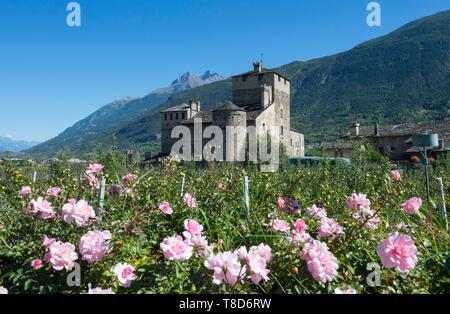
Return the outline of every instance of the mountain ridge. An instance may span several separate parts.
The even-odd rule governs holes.
[[[292,88],[291,123],[293,127],[303,132],[307,143],[315,143],[337,137],[345,133],[349,122],[357,120],[364,124],[378,123],[396,123],[450,119],[450,11],[444,11],[435,15],[426,17],[413,21],[386,35],[362,43],[349,50],[332,55],[305,61],[295,61],[274,69],[290,79]],[[159,110],[196,98],[202,102],[202,110],[211,110],[227,101],[231,100],[231,80],[227,79],[168,95],[167,100],[128,120],[106,129],[96,138],[87,136],[72,148],[72,152],[85,154],[93,150],[94,143],[99,142],[105,145],[111,142],[112,135],[116,134],[120,148],[158,149],[157,141],[159,133]],[[43,153],[43,149],[37,150],[32,151]]]

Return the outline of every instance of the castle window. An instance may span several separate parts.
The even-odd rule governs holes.
[[[170,113],[170,120],[173,120],[173,115],[174,114]]]
[[[167,120],[167,114],[165,112],[164,116],[164,120]]]
[[[280,117],[283,118],[284,118],[284,113],[283,108],[281,108],[280,113]]]
[[[262,125],[263,127],[263,131],[267,130],[266,129],[266,124],[264,123]]]
[[[282,77],[278,76],[278,81],[281,82],[281,78]]]
[[[180,119],[179,118],[179,114],[177,112],[176,114],[176,120]]]
[[[284,128],[282,125],[280,128],[280,133],[283,137],[284,133]]]
[[[184,111],[182,114],[182,118],[183,120],[186,119],[186,114]]]
[[[247,76],[243,76],[242,79],[245,83],[245,80],[246,82]]]
[[[284,78],[284,84],[288,83],[287,82],[286,78],[285,80]]]
[[[290,139],[291,146],[295,146],[293,144],[293,139]]]

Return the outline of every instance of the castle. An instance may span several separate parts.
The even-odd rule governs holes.
[[[194,135],[194,121],[202,120],[202,133],[209,126],[219,126],[225,135],[227,126],[241,127],[246,128],[250,126],[255,126],[259,136],[273,132],[279,132],[279,141],[282,145],[283,153],[289,157],[304,157],[304,135],[291,128],[290,113],[291,98],[290,81],[285,77],[271,70],[264,69],[261,62],[257,62],[252,65],[254,70],[232,77],[232,101],[225,104],[215,109],[211,112],[201,111],[201,105],[199,101],[191,100],[188,104],[184,103],[164,110],[160,112],[161,124],[161,152],[159,156],[170,155],[173,145],[180,139],[172,137],[172,132],[175,127],[181,125],[188,127]],[[234,134],[234,138],[225,138],[223,150],[226,156],[246,146],[247,137],[243,134]],[[208,141],[203,139],[203,146]],[[231,137],[228,133],[225,137]]]

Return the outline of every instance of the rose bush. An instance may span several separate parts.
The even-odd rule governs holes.
[[[448,293],[450,274],[448,238],[438,212],[434,210],[430,216],[424,193],[423,174],[420,169],[401,169],[401,177],[392,174],[388,164],[372,164],[356,163],[348,166],[324,165],[304,168],[285,165],[276,173],[261,173],[256,166],[212,165],[202,168],[192,164],[177,165],[170,162],[144,169],[134,169],[112,158],[85,165],[70,165],[64,161],[40,166],[38,180],[33,185],[31,178],[36,166],[4,163],[0,166],[0,288],[9,293],[313,293]],[[250,212],[243,207],[241,181],[244,174],[250,177]],[[447,164],[440,164],[431,169],[431,175],[443,177],[445,186],[450,186],[450,172]],[[366,279],[373,270],[367,266],[377,262],[380,266],[380,285],[368,285]],[[81,286],[68,287],[66,277],[76,269],[75,262],[80,266]],[[99,188],[103,176],[107,183],[103,208],[99,207]],[[180,191],[183,174],[186,174],[184,190]]]

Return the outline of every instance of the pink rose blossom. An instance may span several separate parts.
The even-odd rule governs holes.
[[[182,261],[189,260],[193,253],[193,249],[188,240],[183,240],[182,236],[172,236],[174,237],[165,238],[160,245],[161,250],[164,252],[164,256],[169,260],[174,261]]]
[[[99,173],[104,167],[103,165],[94,163],[95,164],[90,164],[88,170],[87,169],[86,174],[90,174]]]
[[[287,221],[276,218],[271,223],[270,221],[269,227],[272,231],[277,232],[285,232],[289,231],[291,227],[289,223]]]
[[[43,264],[42,266],[42,260],[38,259],[36,259],[32,261],[31,265],[33,269],[38,270],[41,268],[42,268]]]
[[[370,209],[371,204],[370,200],[366,198],[366,195],[359,193],[358,194],[354,193],[347,199],[347,203],[348,209],[353,210]]]
[[[393,180],[397,181],[401,180],[401,175],[399,171],[398,170],[395,170],[391,171],[391,176],[393,179]]]
[[[199,234],[203,231],[204,227],[196,221],[194,220],[185,220],[184,223],[185,230],[193,235]]]
[[[285,199],[281,198],[283,197],[278,197],[277,204],[278,202],[278,208],[282,209],[283,207],[284,209],[285,203]]]
[[[224,184],[222,183],[217,183],[216,185],[216,189],[219,190],[223,190],[224,188]]]
[[[76,203],[76,199],[70,199],[68,204],[64,205],[62,210],[65,222],[70,223],[75,222],[79,226],[85,226],[88,222],[90,218],[95,218],[95,213],[92,206],[90,206],[85,200],[81,200]]]
[[[122,179],[126,185],[128,185],[135,181],[138,178],[137,175],[129,173],[129,174],[123,177],[122,178]]]
[[[193,196],[188,193],[186,193],[183,198],[183,199],[190,209],[191,208],[196,208],[197,206],[196,200]]]
[[[136,278],[135,272],[134,274],[135,269],[134,267],[128,264],[124,263],[119,263],[114,266],[112,270],[114,274],[116,274],[117,277],[121,285],[126,288],[130,287],[132,283]]]
[[[212,255],[207,258],[204,263],[205,267],[210,270],[214,271],[213,279],[213,283],[217,285],[224,283],[233,286],[239,281],[243,279],[246,272],[246,266],[242,266],[238,258],[237,252],[233,252],[225,251],[227,252],[219,253],[216,255]]]
[[[171,208],[169,203],[166,201],[162,202],[159,206],[159,208],[164,214],[168,215],[171,215],[173,212],[172,208]]]
[[[51,203],[50,203],[46,200],[45,200],[41,197],[40,196],[37,200],[33,200],[31,201],[31,205],[28,210],[28,214],[33,215],[37,215],[38,218],[45,219],[50,219],[55,217],[56,213],[53,209]]]
[[[421,198],[415,197],[414,197],[402,204],[402,206],[405,213],[412,214],[417,213],[422,205],[422,201]]]
[[[64,267],[67,271],[73,268],[74,264],[78,257],[77,253],[75,251],[75,246],[70,243],[65,243],[58,241],[49,246],[47,252],[45,256],[45,261],[51,263],[53,268],[56,270],[62,270]]]
[[[326,237],[333,238],[336,236],[344,234],[344,232],[342,226],[335,220],[334,219],[325,217],[320,220],[318,229],[318,233],[319,237]]]
[[[408,272],[413,269],[414,269],[417,262],[417,250],[415,245],[413,241],[410,237],[405,235],[400,235],[397,231],[388,235],[377,247],[377,252],[380,257],[383,264],[386,268],[394,268],[401,272]]]
[[[314,219],[319,220],[323,218],[327,217],[326,209],[318,207],[314,204],[312,207],[308,208],[307,207],[306,213],[308,216]]]
[[[298,219],[294,224],[294,230],[297,232],[302,232],[308,229],[308,227],[305,221],[301,219]]]
[[[287,239],[290,245],[294,247],[298,247],[301,245],[299,244],[304,244],[310,242],[311,242],[314,240],[308,233],[303,231],[304,232],[295,232],[289,237]]]
[[[22,187],[19,193],[19,196],[23,198],[23,197],[27,197],[27,196],[31,195],[32,189],[31,191],[31,187],[27,186],[23,186],[25,187]]]
[[[61,192],[62,191],[61,188],[57,187],[52,187],[47,190],[47,194],[48,196],[52,196],[54,197],[58,196]]]
[[[208,247],[208,242],[205,237],[200,234],[196,234],[194,235],[188,232],[189,231],[184,231],[183,234],[184,237],[188,240],[189,244],[195,247],[204,247],[204,248]]]
[[[55,243],[56,241],[56,239],[48,237],[47,235],[44,235],[43,239],[42,244],[44,247],[47,247]]]
[[[334,291],[334,294],[357,294],[356,290],[352,288],[346,289],[341,290],[340,288],[336,288]]]
[[[112,237],[110,231],[90,231],[81,238],[79,246],[79,250],[83,260],[85,260],[89,263],[97,262],[102,260],[105,255],[110,251],[109,244]]]
[[[302,257],[307,263],[308,270],[314,279],[319,282],[324,283],[331,281],[337,276],[337,270],[339,267],[338,262],[336,258],[329,250],[326,244],[320,241],[314,240],[313,242],[305,244],[303,252]]]
[[[85,173],[85,177],[92,188],[92,190],[96,190],[100,189],[101,185],[100,181],[92,174]]]

